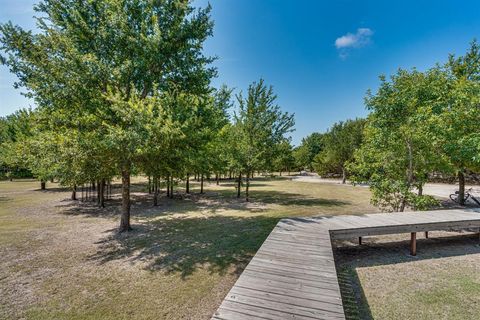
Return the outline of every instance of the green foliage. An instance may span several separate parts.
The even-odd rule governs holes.
[[[359,148],[363,140],[363,132],[365,124],[365,119],[356,119],[335,123],[329,131],[323,135],[323,148],[314,158],[313,166],[316,172],[320,175],[324,175],[330,173],[342,173],[345,182],[346,176],[346,166],[353,158],[355,150]]]
[[[306,137],[302,139],[301,145],[294,149],[293,155],[294,155],[296,167],[302,169],[306,169],[313,170],[313,164],[315,156],[320,153],[320,152],[324,147],[323,134],[315,132]]]
[[[30,168],[25,148],[24,141],[32,136],[32,132],[35,120],[31,110],[22,109],[4,118],[0,118],[0,166],[5,173],[6,177],[11,178],[22,176],[31,176]]]
[[[160,154],[156,148],[170,147],[163,151],[162,172],[176,170],[185,165],[183,161],[176,161],[174,157],[183,158],[186,154],[177,150],[175,143],[186,146],[184,134],[198,150],[205,146],[210,136],[211,119],[215,119],[210,96],[210,81],[217,71],[209,65],[214,59],[203,54],[203,43],[212,33],[213,24],[210,18],[210,6],[198,10],[187,1],[108,0],[102,1],[51,0],[41,2],[36,6],[38,33],[34,34],[10,23],[0,25],[2,60],[20,80],[14,85],[27,89],[26,94],[35,100],[42,120],[31,139],[24,144],[32,170],[40,179],[57,176],[65,183],[74,185],[86,179],[107,179],[121,172],[124,178],[143,165],[145,171],[157,171],[158,167],[146,164]],[[126,222],[129,218],[129,179],[124,179],[123,207]],[[147,142],[155,142],[160,145],[146,145]],[[165,137],[172,138],[166,141],[160,140]]]
[[[444,159],[432,142],[433,138],[429,130],[430,124],[427,110],[439,99],[442,91],[432,90],[432,87],[437,87],[442,81],[441,73],[434,72],[422,73],[415,70],[411,71],[400,70],[388,81],[381,77],[381,84],[376,95],[369,94],[366,100],[367,107],[372,111],[368,118],[368,123],[365,132],[365,142],[357,153],[355,164],[350,167],[354,174],[353,180],[357,182],[369,181],[373,194],[372,202],[385,209],[396,211],[403,211],[406,205],[412,205],[411,190],[415,187],[421,187],[428,177],[428,173],[445,165]]]
[[[280,108],[275,102],[277,97],[274,93],[272,87],[267,87],[262,79],[258,83],[255,82],[250,85],[246,97],[241,93],[237,95],[237,99],[239,106],[237,111],[234,116],[235,135],[237,139],[236,146],[239,164],[244,172],[249,173],[269,166],[272,155],[276,152],[278,145],[285,141],[285,135],[293,130],[294,122],[293,115],[287,113],[281,112]]]
[[[408,202],[412,207],[413,210],[423,211],[432,209],[433,208],[439,206],[439,201],[432,196],[430,195],[419,195],[414,193],[410,193],[411,198],[410,198]]]
[[[281,175],[283,170],[289,172],[295,167],[295,159],[293,155],[293,148],[291,144],[290,140],[285,139],[285,140],[279,143],[274,151],[275,153],[273,157],[273,166],[275,171],[279,171]]]
[[[480,88],[479,49],[477,43],[473,42],[471,48],[464,57],[455,58],[451,56],[448,63],[443,66],[439,65],[425,72],[400,70],[388,81],[385,77],[381,77],[381,84],[376,94],[368,94],[366,100],[367,108],[371,110],[365,131],[365,142],[355,155],[355,161],[349,168],[354,174],[353,181],[358,182],[369,182],[373,193],[372,202],[386,210],[401,211],[408,205],[417,210],[423,210],[436,204],[433,199],[415,194],[413,189],[421,189],[428,178],[428,174],[434,171],[450,173],[462,172],[467,168],[471,170],[478,170],[479,151],[478,126],[480,119]]]

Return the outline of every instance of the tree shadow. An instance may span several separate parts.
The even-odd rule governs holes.
[[[208,191],[203,194],[195,193],[186,194],[182,192],[175,192],[173,199],[168,198],[165,191],[160,193],[158,206],[153,206],[153,195],[146,192],[133,192],[131,195],[132,211],[132,216],[143,218],[147,218],[177,214],[183,214],[195,212],[207,212],[210,214],[215,214],[223,212],[227,210],[236,210],[243,211],[247,213],[258,213],[265,212],[269,210],[268,206],[273,204],[285,206],[329,207],[350,205],[350,202],[339,200],[308,197],[301,194],[278,191],[274,191],[256,190],[249,202],[242,198],[236,198],[236,193],[232,190],[219,190],[214,191]],[[76,201],[66,200],[58,207],[63,207],[62,213],[68,215],[85,215],[95,217],[111,217],[119,214],[121,206],[120,194],[113,194],[113,198],[106,200],[106,208],[99,208],[94,201]]]
[[[324,206],[328,207],[335,206],[342,206],[351,204],[351,202],[335,199],[326,199],[315,197],[307,197],[303,194],[291,193],[287,192],[273,191],[255,190],[251,197],[252,201],[257,201],[268,204],[276,204],[290,206],[288,205],[311,206]]]
[[[463,232],[454,234],[447,236],[435,237],[434,233],[430,232],[429,239],[417,239],[418,252],[416,256],[409,255],[409,240],[395,241],[387,242],[379,241],[380,237],[374,237],[370,238],[360,246],[349,241],[334,241],[333,245],[335,260],[341,293],[345,311],[346,319],[360,319],[371,320],[373,317],[361,282],[358,275],[358,268],[379,266],[405,263],[415,261],[436,259],[474,254],[479,254],[480,250],[478,234],[471,234]]]
[[[98,251],[88,259],[102,264],[119,259],[142,263],[145,269],[153,271],[162,271],[168,273],[178,273],[185,279],[199,268],[206,269],[211,273],[224,274],[233,268],[233,272],[240,274],[276,224],[279,219],[265,216],[245,217],[209,216],[207,217],[166,218],[135,226],[133,231],[126,234],[119,234],[111,230],[107,236],[98,243]]]
[[[47,188],[43,190],[39,188],[37,189],[32,190],[36,192],[49,193],[58,193],[67,192],[71,192],[71,189],[70,189],[66,187],[47,187]]]
[[[0,203],[3,202],[10,202],[14,199],[8,197],[2,196],[0,196]]]

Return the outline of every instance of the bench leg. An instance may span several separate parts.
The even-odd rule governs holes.
[[[359,237],[358,240],[358,244],[361,245],[362,245],[362,237]]]
[[[411,234],[410,249],[410,253],[412,256],[416,256],[416,232],[412,232]]]
[[[429,234],[427,230],[425,233],[425,238],[428,239],[429,238]]]

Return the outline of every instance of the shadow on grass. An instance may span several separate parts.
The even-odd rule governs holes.
[[[32,190],[36,192],[49,193],[56,193],[67,192],[71,192],[71,189],[70,189],[66,187],[47,187],[47,188],[43,190],[39,188]]]
[[[253,213],[265,212],[269,210],[268,205],[273,204],[285,206],[329,207],[350,205],[350,202],[332,199],[314,198],[307,198],[301,194],[277,191],[256,190],[252,195],[250,201],[246,202],[244,198],[236,198],[236,193],[232,190],[221,190],[217,191],[208,191],[203,194],[195,193],[186,194],[181,192],[176,192],[173,199],[167,198],[165,192],[160,193],[159,206],[153,206],[153,195],[143,192],[131,193],[132,213],[133,216],[143,218],[180,214],[202,211],[206,211],[211,214],[215,214],[228,210],[238,210]],[[114,198],[106,200],[106,208],[99,208],[94,201],[75,201],[65,200],[61,206],[65,209],[61,213],[69,215],[85,215],[97,217],[111,217],[119,214],[121,205],[121,200],[118,194],[114,194]]]
[[[417,245],[418,249],[417,256],[414,257],[409,254],[409,240],[402,241],[382,242],[376,242],[375,238],[371,238],[365,242],[361,246],[355,245],[348,241],[336,241],[334,248],[335,259],[344,308],[346,315],[346,319],[362,319],[371,320],[373,317],[361,283],[358,276],[357,268],[370,267],[403,263],[415,261],[435,259],[473,254],[479,254],[480,250],[478,234],[464,233],[464,232],[450,236],[444,236],[435,238],[435,233],[431,231],[428,239],[417,239]]]
[[[153,271],[163,271],[169,273],[180,273],[182,278],[188,277],[198,268],[205,268],[211,273],[224,274],[233,268],[233,272],[240,273],[279,220],[275,218],[260,216],[244,218],[240,217],[210,216],[208,217],[197,217],[166,219],[161,219],[147,224],[135,225],[133,231],[126,234],[111,233],[100,242],[98,252],[89,258],[101,264],[114,260],[121,259],[144,263],[144,268]]]
[[[0,203],[4,202],[8,202],[12,201],[12,198],[7,197],[3,196],[0,196]]]
[[[153,207],[153,196],[144,192],[132,192],[132,217],[148,222],[133,223],[134,230],[126,234],[118,234],[113,230],[109,230],[99,245],[98,252],[90,257],[91,260],[101,264],[116,260],[127,260],[140,263],[148,270],[180,274],[182,278],[188,277],[199,268],[205,269],[212,273],[223,274],[231,271],[240,273],[256,252],[281,217],[274,217],[266,215],[251,216],[251,213],[266,212],[271,208],[267,205],[274,204],[286,206],[285,217],[289,214],[288,206],[328,207],[349,205],[348,202],[315,198],[307,198],[301,194],[278,191],[255,190],[252,194],[251,202],[246,202],[244,198],[236,199],[234,190],[224,190],[208,191],[204,194],[193,193],[188,195],[176,193],[174,199],[168,199],[162,191],[158,206]],[[107,218],[118,217],[121,205],[119,194],[115,194],[113,199],[107,201],[106,208],[98,208],[94,202],[83,202],[66,200],[60,205],[62,213],[68,215],[82,215]],[[226,216],[221,214],[230,210],[238,210],[237,216]],[[134,188],[141,191],[144,185],[139,184]]]

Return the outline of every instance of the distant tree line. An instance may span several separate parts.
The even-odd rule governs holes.
[[[0,166],[7,175],[14,175],[24,169],[40,180],[43,189],[47,181],[55,179],[72,190],[72,200],[79,186],[89,183],[98,190],[99,205],[104,206],[105,187],[115,176],[122,180],[121,232],[130,230],[130,179],[132,175],[145,173],[149,178],[154,204],[158,204],[161,185],[165,186],[168,196],[172,197],[174,184],[184,182],[189,193],[189,177],[193,175],[202,180],[201,193],[204,178],[223,175],[237,177],[238,197],[243,187],[248,201],[250,180],[254,172],[272,170],[276,167],[289,168],[291,159],[284,158],[284,151],[291,149],[288,134],[294,126],[293,115],[281,111],[272,88],[261,81],[251,83],[246,92],[235,94],[228,87],[213,88],[210,80],[216,76],[216,69],[211,65],[215,58],[203,55],[203,44],[212,34],[213,23],[210,17],[210,7],[194,8],[189,1],[152,1],[114,0],[98,1],[54,0],[36,4],[38,32],[34,33],[9,23],[0,25],[1,61],[19,78],[15,86],[26,89],[25,95],[35,100],[36,110],[22,110],[0,120]]]

